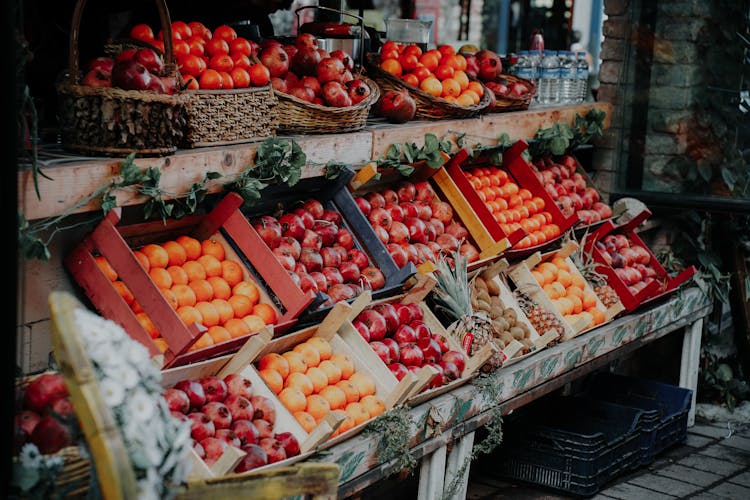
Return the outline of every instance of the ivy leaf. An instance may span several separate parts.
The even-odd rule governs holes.
[[[211,171],[207,171],[204,175],[203,181],[204,183],[208,181],[217,179],[222,177],[222,173]]]
[[[466,144],[465,143],[467,135],[466,133],[460,133],[455,136],[455,140],[457,145],[459,148],[463,148],[465,146],[470,147]]]
[[[723,179],[730,191],[734,189],[737,180],[736,176],[733,171],[723,166],[721,169],[722,180]]]
[[[407,164],[401,163],[399,163],[399,164],[395,166],[396,172],[397,171],[402,175],[406,177],[408,177],[412,175],[415,170],[416,169],[412,166]]]
[[[550,152],[554,155],[563,155],[567,149],[570,142],[560,135],[551,139],[549,144],[549,148]]]
[[[121,164],[120,173],[121,181],[117,186],[128,186],[141,183],[145,181],[145,177],[142,170],[134,164],[135,153],[131,153],[125,158]]]
[[[404,157],[407,163],[412,163],[415,161],[417,152],[414,144],[406,143],[404,144],[403,153]]]
[[[144,205],[144,218],[146,219],[150,219],[154,209],[154,206],[155,202],[153,198],[150,198]]]
[[[439,142],[437,136],[431,133],[425,134],[425,143],[424,150],[426,154],[430,154],[434,151],[439,150]]]
[[[325,170],[324,177],[329,180],[336,179],[340,174],[346,167],[343,163],[333,161],[329,161],[325,166]]]

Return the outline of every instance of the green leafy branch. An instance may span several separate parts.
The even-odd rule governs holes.
[[[381,438],[377,446],[378,462],[382,464],[394,461],[397,469],[411,471],[418,463],[411,453],[409,446],[413,422],[408,408],[400,405],[378,416],[365,428],[364,432],[375,435]]]
[[[436,135],[429,133],[425,135],[424,145],[420,147],[415,143],[404,142],[392,144],[388,149],[383,157],[377,160],[378,168],[394,169],[406,177],[412,175],[415,170],[414,164],[423,161],[429,167],[435,169],[439,168],[446,162],[442,153],[450,153],[452,146],[451,142],[445,139],[440,140]]]

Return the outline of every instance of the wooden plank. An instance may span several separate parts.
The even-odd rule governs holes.
[[[220,477],[232,472],[237,465],[247,453],[233,446],[227,446],[222,454],[216,462],[210,466],[211,473],[215,477]]]
[[[273,330],[269,325],[250,337],[247,341],[229,360],[216,374],[222,378],[227,375],[240,372],[249,364],[255,360],[258,354],[271,339],[273,335]]]

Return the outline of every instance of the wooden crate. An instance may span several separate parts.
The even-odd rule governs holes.
[[[272,305],[278,312],[279,320],[273,329],[279,333],[289,328],[312,299],[308,297],[294,294],[293,282],[250,226],[239,210],[243,199],[235,193],[229,193],[207,214],[180,219],[119,226],[120,209],[113,209],[105,218],[65,259],[65,266],[101,315],[118,323],[134,338],[146,346],[153,356],[161,355],[160,350],[138,320],[135,314],[95,262],[95,253],[104,256],[134,296],[166,341],[168,349],[164,354],[164,367],[180,365],[235,351],[248,339],[244,336],[194,351],[188,350],[207,329],[196,323],[186,326],[139,263],[132,250],[149,243],[162,243],[183,234],[202,239],[213,238],[223,243],[228,257],[245,264],[243,271],[244,278],[257,283],[261,292],[261,301]]]
[[[360,211],[347,187],[356,174],[350,169],[345,167],[333,181],[320,177],[303,179],[293,188],[282,186],[270,186],[263,190],[263,199],[251,208],[243,211],[248,219],[278,211],[279,207],[292,207],[293,204],[309,198],[315,198],[323,204],[325,208],[337,211],[342,217],[342,225],[353,234],[355,247],[367,254],[371,264],[379,268],[385,277],[385,285],[382,289],[373,291],[374,296],[381,297],[400,293],[407,282],[416,272],[416,267],[408,265],[401,269],[396,266],[382,243],[377,237],[368,221]],[[307,326],[318,323],[331,309],[331,305],[323,305],[328,295],[319,292],[299,317],[296,327]],[[295,283],[291,281],[291,293],[300,300],[304,297],[308,297]],[[276,260],[272,253],[260,238],[254,228],[250,226],[253,237],[258,239],[263,247],[268,250],[271,259]]]
[[[645,209],[629,221],[616,226],[612,221],[606,221],[586,237],[584,248],[584,254],[592,257],[596,263],[595,271],[606,277],[607,282],[616,292],[626,311],[630,312],[642,306],[656,301],[668,295],[692,277],[696,271],[695,266],[690,266],[675,276],[671,276],[658,261],[650,249],[637,234],[636,229],[643,222],[651,216],[651,212]],[[650,258],[649,264],[654,270],[657,276],[651,283],[635,294],[631,291],[612,266],[608,264],[600,249],[596,248],[596,244],[609,234],[617,234],[624,235],[634,243],[643,247],[649,252]]]

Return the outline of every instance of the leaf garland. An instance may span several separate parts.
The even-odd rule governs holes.
[[[415,170],[413,164],[424,161],[427,166],[434,169],[440,168],[445,162],[443,153],[449,153],[452,148],[451,142],[445,139],[441,140],[434,134],[428,132],[424,139],[424,145],[420,147],[414,142],[395,143],[390,146],[383,157],[377,160],[377,164],[379,168],[393,169],[405,177],[411,176]]]
[[[368,434],[373,434],[381,438],[377,446],[378,463],[382,464],[395,461],[396,470],[404,470],[411,471],[417,465],[417,461],[412,455],[409,445],[411,436],[411,430],[413,423],[409,409],[403,405],[399,405],[377,416],[363,431]]]

